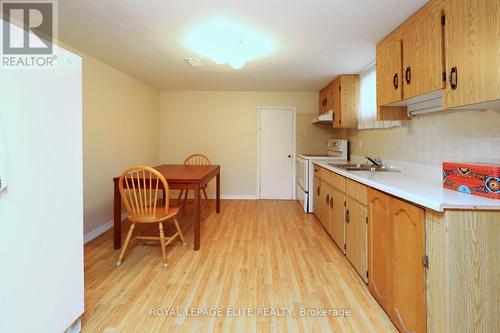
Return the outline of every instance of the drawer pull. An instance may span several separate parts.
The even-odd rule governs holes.
[[[395,73],[393,79],[393,84],[395,89],[398,89],[398,75],[399,74]]]
[[[458,89],[457,88],[458,75],[457,71],[457,67],[455,66],[451,68],[450,73],[449,81],[451,89],[454,90]]]

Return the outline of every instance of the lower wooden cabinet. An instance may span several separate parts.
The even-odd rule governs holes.
[[[390,206],[391,197],[381,192],[369,188],[368,193],[368,249],[369,255],[368,266],[369,272],[368,287],[371,293],[384,309],[389,309],[390,305],[388,300],[389,294],[389,283],[391,272],[390,270],[392,258],[386,254],[393,252],[392,248],[393,244],[391,235],[392,233],[391,217]]]
[[[392,285],[391,292],[391,309],[389,315],[401,332],[425,332],[426,328],[425,285],[425,276],[424,257],[425,253],[424,232],[424,223],[425,219],[424,210],[418,207],[398,199],[392,198],[392,210],[393,238],[394,242],[393,247],[393,270],[392,279],[388,281]]]
[[[401,332],[426,332],[425,279],[424,254],[425,256],[424,221],[425,217],[423,209],[370,188],[368,196],[369,210],[369,258],[370,266],[369,289]]]
[[[344,254],[345,252],[345,246],[346,242],[345,237],[345,193],[337,189],[332,188],[331,195],[330,230],[330,234],[332,238]]]
[[[322,179],[321,194],[319,200],[321,201],[319,202],[321,213],[321,217],[320,221],[323,226],[329,235],[331,232],[330,224],[331,214],[331,198],[332,186],[328,183]]]
[[[366,283],[368,281],[367,252],[367,207],[348,196],[347,195],[346,202],[346,255],[353,266]]]
[[[321,201],[322,192],[322,188],[321,179],[318,171],[317,175],[315,172],[313,179],[313,186],[314,190],[313,197],[313,208],[314,214],[319,221],[323,220],[324,209],[322,205],[322,199]]]

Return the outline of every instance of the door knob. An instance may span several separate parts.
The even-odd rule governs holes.
[[[291,154],[288,154],[287,157],[290,158],[291,158]]]

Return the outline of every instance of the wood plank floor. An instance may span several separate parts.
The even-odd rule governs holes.
[[[390,320],[367,290],[366,286],[341,252],[312,215],[304,213],[296,201],[228,201],[221,201],[221,214],[215,214],[212,201],[210,213],[202,223],[202,242],[200,252],[193,251],[192,205],[186,206],[186,213],[178,216],[188,244],[184,246],[177,242],[167,248],[169,268],[162,268],[160,249],[157,245],[145,245],[139,241],[132,243],[120,267],[114,266],[120,251],[113,249],[112,229],[85,246],[85,311],[82,322],[82,332],[397,332]],[[309,312],[305,317],[301,311],[318,308],[330,310],[330,315],[324,316]],[[222,315],[204,313],[183,315],[187,311],[221,311]],[[341,311],[347,309],[351,312],[348,316],[341,317]],[[271,311],[280,311],[283,316],[272,316]],[[244,311],[254,312],[243,316]]]

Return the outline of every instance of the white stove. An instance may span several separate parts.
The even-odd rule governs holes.
[[[298,154],[296,161],[296,191],[297,199],[303,207],[305,212],[313,213],[313,164],[314,161],[331,162],[344,162],[348,160],[348,141],[344,139],[329,139],[326,153],[312,154]]]

